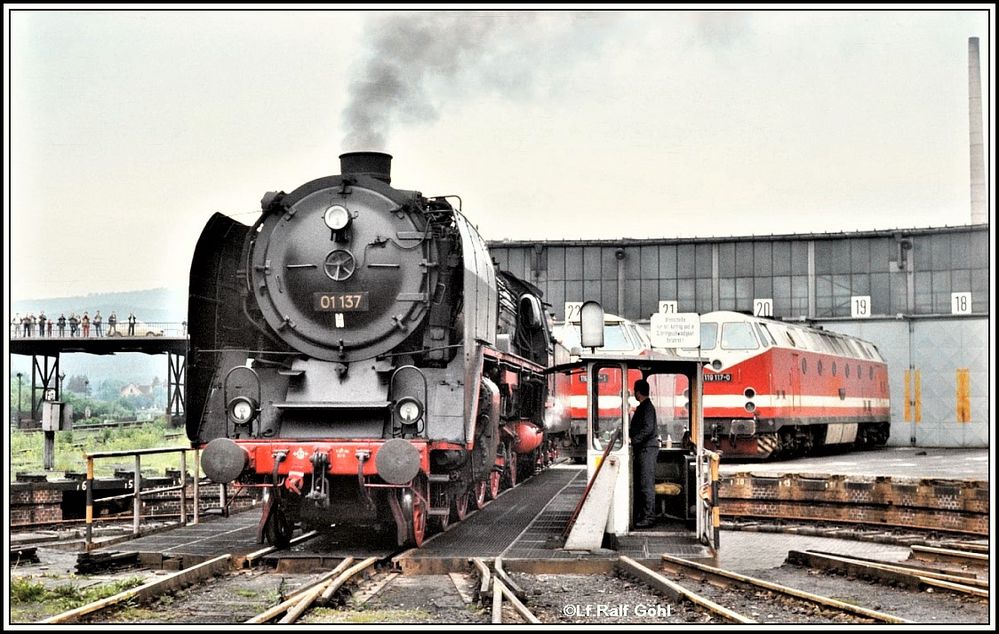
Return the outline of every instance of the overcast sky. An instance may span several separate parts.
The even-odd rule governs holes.
[[[968,37],[981,37],[985,117],[993,117],[989,24],[995,14],[978,11],[773,11],[769,12],[463,13],[112,11],[5,12],[9,46],[5,107],[10,106],[5,214],[13,299],[159,287],[186,288],[191,253],[204,223],[215,210],[251,224],[263,194],[338,172],[339,153],[376,148],[393,154],[393,185],[430,194],[459,194],[466,214],[486,239],[637,238],[772,234],[969,224]]]

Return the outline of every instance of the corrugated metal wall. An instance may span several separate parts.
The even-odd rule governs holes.
[[[989,393],[988,318],[979,316],[968,317],[885,320],[838,320],[821,322],[826,329],[860,337],[876,344],[887,360],[889,368],[889,383],[892,401],[892,421],[890,446],[906,446],[912,444],[925,447],[987,447],[989,443]],[[960,390],[961,374],[966,371],[968,378],[967,390]]]
[[[490,253],[502,268],[538,285],[560,320],[565,301],[599,300],[607,311],[635,319],[646,319],[658,309],[658,300],[677,300],[679,312],[708,312],[712,310],[752,311],[754,299],[773,299],[773,315],[782,319],[851,317],[851,296],[870,296],[871,316],[951,314],[951,292],[970,292],[972,313],[987,314],[989,289],[988,226],[785,236],[678,240],[489,242]]]

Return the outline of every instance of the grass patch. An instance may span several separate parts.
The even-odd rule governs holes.
[[[40,620],[117,594],[142,585],[146,581],[140,577],[132,577],[105,584],[83,588],[74,582],[52,587],[47,587],[29,577],[13,577],[11,581],[11,622],[28,622]]]
[[[54,471],[61,473],[67,471],[84,472],[86,468],[85,454],[101,451],[122,451],[163,447],[189,447],[190,443],[185,434],[176,435],[178,429],[170,429],[162,418],[142,425],[86,431],[80,427],[68,431],[56,432],[56,439]],[[39,432],[27,432],[14,429],[10,435],[11,467],[10,478],[14,480],[16,472],[32,472],[39,473],[43,471],[43,434]],[[179,454],[164,454],[143,457],[141,462],[143,471],[162,473],[165,468],[179,468]],[[112,476],[116,467],[134,468],[134,458],[102,459],[95,461],[95,477]],[[169,430],[172,435],[168,439],[166,435]],[[189,472],[193,467],[189,464]]]
[[[12,603],[27,603],[40,601],[46,595],[46,591],[43,584],[26,577],[16,577],[11,580],[10,589],[11,599]]]
[[[326,608],[315,608],[307,622],[312,623],[356,623],[360,624],[387,623],[427,623],[434,622],[434,615],[422,608],[409,609],[405,610],[399,609],[375,609],[367,610],[361,609],[351,612]]]
[[[245,598],[254,598],[258,597],[259,593],[257,591],[249,589],[236,589],[234,592],[236,595]]]
[[[115,623],[119,622],[140,623],[163,623],[163,615],[161,611],[152,608],[136,605],[129,603],[123,608],[116,611],[107,617],[109,622]]]

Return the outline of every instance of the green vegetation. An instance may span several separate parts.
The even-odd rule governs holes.
[[[106,379],[95,385],[91,385],[86,377],[81,375],[74,375],[65,380],[60,398],[65,402],[72,406],[74,422],[78,422],[85,418],[88,409],[92,418],[100,420],[109,419],[134,418],[140,411],[152,408],[162,410],[167,406],[167,387],[159,378],[154,378],[148,393],[140,393],[133,396],[121,396],[121,390],[129,383],[119,379]],[[11,406],[14,411],[18,411],[18,397],[20,394],[20,406],[19,410],[24,418],[30,418],[31,400],[31,375],[22,375],[20,390],[16,376],[11,377],[9,389]]]
[[[346,612],[341,610],[326,608],[316,608],[311,611],[308,619],[308,623],[434,623],[434,616],[424,608],[404,609],[362,609],[352,612]]]
[[[130,601],[123,607],[103,617],[102,620],[111,623],[163,623],[163,615],[161,611],[155,608],[136,605]]]
[[[164,418],[152,422],[120,428],[106,427],[90,430],[82,423],[76,423],[72,431],[56,432],[55,471],[61,473],[65,471],[86,472],[85,454],[101,451],[114,451],[168,447],[189,447],[189,442],[181,430],[171,430],[171,436],[167,435],[168,429]],[[13,430],[10,437],[11,465],[11,480],[19,472],[41,473],[43,462],[43,433]],[[142,457],[142,471],[162,473],[165,468],[179,468],[179,457],[176,453]],[[100,459],[95,462],[95,476],[112,476],[116,467],[134,467],[132,458],[114,459]],[[188,465],[189,472],[194,466]]]
[[[236,595],[245,598],[256,598],[259,594],[257,591],[249,589],[236,589],[235,592]]]
[[[82,588],[75,582],[48,588],[43,584],[30,577],[14,577],[10,580],[11,614],[11,622],[22,623],[40,620],[117,594],[142,585],[146,581],[140,577],[132,577],[104,584]]]

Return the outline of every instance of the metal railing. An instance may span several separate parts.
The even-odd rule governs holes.
[[[159,448],[86,453],[86,524],[85,547],[88,552],[93,546],[94,503],[133,498],[133,535],[140,536],[140,526],[142,497],[149,495],[181,490],[179,512],[181,526],[187,525],[187,451],[193,451],[195,470],[193,481],[193,513],[192,524],[198,524],[200,515],[200,452],[198,448],[171,447]],[[129,493],[95,499],[94,490],[94,461],[98,459],[130,457],[134,457],[133,491]],[[180,484],[142,491],[141,457],[145,455],[164,454],[166,453],[180,453]]]
[[[105,320],[101,326],[101,335],[97,334],[96,326],[91,323],[85,337],[83,333],[82,324],[77,326],[74,334],[68,321],[61,330],[55,321],[50,331],[47,320],[45,332],[40,332],[37,324],[32,326],[27,332],[20,324],[15,328],[11,325],[11,338],[24,339],[30,338],[51,339],[91,339],[111,337],[113,338],[140,339],[147,337],[184,337],[188,336],[187,322],[139,322],[131,329],[127,322],[118,321],[113,330],[109,326]]]

